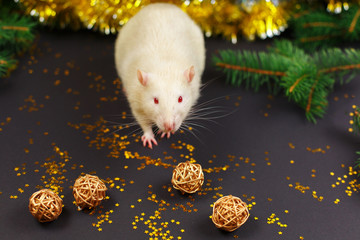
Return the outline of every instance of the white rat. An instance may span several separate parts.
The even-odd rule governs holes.
[[[204,69],[205,61],[205,49],[204,38],[201,30],[188,15],[175,5],[164,3],[154,3],[143,8],[127,22],[118,35],[115,45],[115,58],[116,68],[121,80],[133,115],[143,131],[142,139],[143,145],[152,148],[152,144],[158,145],[152,129],[154,124],[158,127],[161,137],[167,136],[169,138],[171,134],[177,131],[197,100],[200,94],[201,77]]]

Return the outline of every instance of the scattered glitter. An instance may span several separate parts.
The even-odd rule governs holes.
[[[321,148],[317,148],[313,149],[309,147],[306,147],[306,150],[313,153],[319,153],[319,152],[323,154],[324,154],[327,152]],[[329,150],[330,147],[327,146]]]
[[[9,124],[11,122],[12,118],[10,117],[6,117],[6,120],[4,122],[0,122],[0,126],[5,126]],[[3,130],[3,128],[0,128],[0,132],[4,131]]]
[[[302,193],[305,193],[307,189],[308,191],[310,188],[309,186],[305,186],[301,185],[298,181],[297,183],[296,181],[295,186],[294,188]],[[289,187],[293,187],[293,184],[289,184]]]
[[[56,80],[54,83],[55,86],[59,86],[61,82],[61,80]]]
[[[317,199],[319,202],[323,201],[324,197],[322,196],[317,196],[317,192],[315,191],[313,191],[312,194],[313,198]]]
[[[272,225],[270,224],[275,224],[279,226],[281,228],[287,228],[287,224],[285,224],[281,223],[279,217],[277,217],[275,213],[272,213],[267,219],[267,224]],[[281,230],[279,233],[281,232],[281,234],[283,233]]]
[[[337,177],[335,183],[331,184],[331,187],[334,188],[342,184],[347,184],[345,192],[349,197],[353,195],[354,193],[358,193],[360,189],[360,184],[357,178],[356,177],[358,173],[358,171],[355,171],[352,166],[348,167],[348,174],[341,177]],[[331,176],[335,176],[335,175],[332,171],[330,174]],[[342,163],[341,167],[345,168]],[[351,179],[350,177],[351,175]]]
[[[32,95],[31,95],[24,99],[25,104],[19,107],[18,110],[21,111],[26,110],[26,108],[28,112],[33,112],[38,111],[41,109],[39,108],[44,108],[44,104],[38,104]]]

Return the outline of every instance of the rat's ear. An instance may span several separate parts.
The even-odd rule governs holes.
[[[186,79],[189,83],[192,81],[195,74],[194,66],[191,66],[191,67],[187,69],[184,71],[184,75]]]
[[[144,86],[146,86],[149,79],[149,74],[143,71],[139,70],[137,70],[137,77],[140,83]]]

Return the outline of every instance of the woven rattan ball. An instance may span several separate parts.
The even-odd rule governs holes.
[[[212,220],[216,227],[227,231],[231,232],[235,230],[245,223],[249,216],[250,215],[247,207],[246,203],[241,200],[240,198],[232,196],[233,195],[229,195],[223,197],[219,199],[214,203],[213,208]]]
[[[29,200],[29,210],[32,215],[40,222],[49,222],[54,220],[58,218],[62,211],[62,200],[57,194],[52,191],[48,189],[42,189],[32,194],[32,195]]]
[[[73,187],[73,195],[75,199],[76,204],[78,205],[79,209],[90,208],[94,208],[99,205],[100,205],[101,201],[105,198],[106,194],[105,194],[107,189],[104,183],[96,176],[95,176],[87,174],[84,176],[82,176],[77,179],[76,179],[75,183]]]
[[[190,161],[186,161],[186,162],[179,163],[173,171],[172,179],[171,181],[173,185],[174,188],[181,191],[182,193],[186,192],[187,193],[193,193],[201,189],[202,186],[204,182],[204,176],[201,165],[192,163]]]

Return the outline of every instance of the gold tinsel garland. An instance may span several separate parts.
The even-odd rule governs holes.
[[[350,8],[350,4],[352,3],[356,4],[360,4],[360,0],[328,0],[327,9],[329,12],[338,14],[342,12],[342,11],[346,11]]]
[[[24,10],[26,14],[37,18],[39,22],[51,26],[58,26],[62,28],[66,28],[70,27],[76,30],[80,29],[82,25],[78,16],[76,13],[76,6],[75,1],[61,0],[40,0],[42,1],[34,0],[14,0],[15,2],[20,4]]]
[[[251,7],[248,14],[241,23],[241,29],[243,30],[243,34],[250,40],[254,40],[256,36],[260,37],[262,39],[276,35],[280,35],[280,32],[284,31],[287,26],[287,20],[289,16],[283,8],[277,7],[269,1],[262,1],[257,4]]]
[[[167,2],[175,4],[182,8],[186,12],[199,24],[207,36],[216,35],[222,35],[236,43],[238,35],[242,35],[248,39],[253,39],[257,36],[262,38],[271,37],[278,34],[285,28],[288,17],[286,13],[284,4],[289,1],[251,0],[177,0],[172,0],[168,1],[160,0],[55,0],[15,0],[24,8],[25,13],[38,18],[41,23],[52,26],[59,26],[63,28],[70,28],[77,30],[84,27],[107,34],[118,32],[123,25],[144,6],[151,3],[160,2]]]

